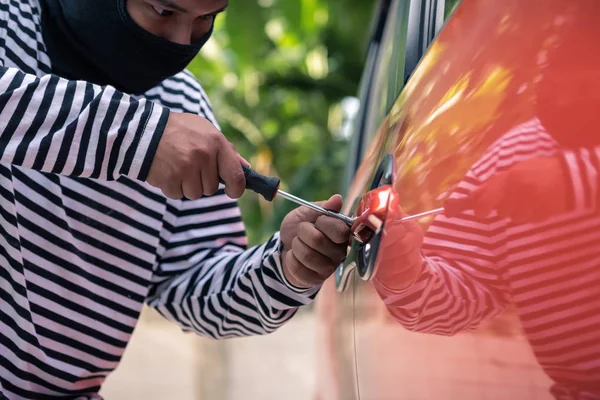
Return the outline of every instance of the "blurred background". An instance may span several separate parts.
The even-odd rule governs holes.
[[[341,105],[356,93],[363,67],[370,23],[376,0],[296,0],[231,0],[227,12],[217,19],[213,37],[189,68],[200,80],[209,96],[223,132],[257,171],[282,178],[282,189],[312,200],[324,199],[341,190],[341,179],[348,149],[349,130],[343,130],[344,113]],[[240,199],[250,243],[260,243],[278,229],[283,216],[294,207],[293,203],[278,201],[272,204],[260,201],[257,195],[249,194]]]
[[[347,122],[350,112],[357,107],[356,95],[365,57],[371,18],[376,0],[236,0],[230,2],[227,12],[217,18],[212,38],[189,68],[201,82],[209,97],[223,132],[258,172],[282,178],[282,189],[315,202],[344,191],[343,179],[350,134]],[[215,341],[184,333],[149,309],[144,311],[120,367],[108,380],[101,393],[109,400],[132,399],[224,400],[235,399],[309,399],[313,397],[315,382],[316,325],[311,308],[307,307],[280,330],[269,336]],[[251,192],[239,200],[251,245],[261,243],[278,230],[282,219],[295,206],[288,202],[267,203]]]

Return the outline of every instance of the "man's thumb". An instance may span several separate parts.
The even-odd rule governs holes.
[[[337,194],[331,197],[326,201],[319,203],[320,206],[326,209],[331,211],[338,212],[342,209],[343,201],[341,195]]]
[[[317,202],[313,203],[330,211],[339,212],[342,206],[342,197],[339,195],[335,195],[326,201]],[[301,220],[315,223],[318,217],[322,215],[320,212],[314,210],[307,207],[300,207],[298,216]]]
[[[449,218],[452,218],[457,216],[462,212],[473,207],[473,200],[471,196],[456,198],[451,198],[447,199],[444,203],[444,215]]]

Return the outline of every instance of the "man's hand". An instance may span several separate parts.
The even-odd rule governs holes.
[[[305,207],[299,207],[287,215],[282,222],[280,235],[283,245],[283,271],[288,282],[299,288],[309,288],[319,285],[329,277],[346,257],[350,233],[350,229],[343,221],[323,215]],[[342,199],[340,195],[332,196],[327,202],[317,203],[326,209],[338,212],[342,206]]]
[[[375,279],[389,289],[396,290],[404,290],[414,283],[421,273],[423,266],[423,259],[421,252],[424,236],[423,230],[415,220],[400,222],[399,220],[406,215],[397,204],[389,209],[379,251],[379,267],[376,273]]]
[[[197,199],[205,195],[213,195],[218,189],[220,177],[225,183],[225,193],[232,198],[239,198],[245,190],[245,178],[240,162],[244,160],[239,156],[234,147],[213,124],[204,118],[192,114],[176,113],[172,112],[158,147],[147,179],[148,183],[160,189],[169,198],[180,199],[184,196],[189,199]]]
[[[500,218],[509,218],[517,224],[532,223],[540,222],[548,218],[568,211],[567,173],[563,167],[561,159],[557,157],[537,157],[519,163],[507,170],[493,176],[467,197],[448,199],[444,206],[446,216],[453,217],[465,210],[473,210],[478,219],[488,217],[494,209]]]

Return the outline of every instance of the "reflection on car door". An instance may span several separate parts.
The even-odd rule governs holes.
[[[600,12],[600,3],[588,1],[463,0],[427,52],[379,128],[350,192],[349,205],[382,200],[368,192],[384,155],[392,155],[396,166],[387,192],[388,209],[377,231],[378,246],[365,257],[358,256],[364,245],[354,243],[348,262],[373,264],[358,269],[353,289],[355,294],[355,341],[360,399],[549,399],[551,390],[558,398],[577,399],[581,392],[590,398],[600,397],[600,302],[600,245],[600,218],[597,211],[600,141],[595,133],[600,117],[595,111],[600,105],[600,56],[593,50],[600,31],[593,17]],[[450,195],[460,197],[525,161],[558,157],[564,164],[560,171],[569,176],[567,190],[546,196],[572,199],[565,211],[543,222],[517,222],[509,217],[475,215],[471,210],[452,219],[441,216],[420,219],[419,224],[424,236],[423,255],[426,261],[422,274],[409,291],[395,286],[394,271],[402,255],[393,218],[441,207]],[[528,197],[521,192],[520,206],[545,203],[544,195]],[[546,180],[543,171],[524,170]]]

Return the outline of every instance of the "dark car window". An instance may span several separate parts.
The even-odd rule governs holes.
[[[345,129],[349,130],[351,138],[349,156],[346,168],[344,180],[342,186],[344,192],[347,191],[362,160],[364,150],[363,146],[364,142],[365,130],[366,121],[370,102],[371,88],[380,52],[383,31],[386,25],[388,13],[392,0],[379,0],[376,6],[373,19],[371,23],[371,32],[369,44],[367,50],[365,64],[360,82],[358,96],[354,100],[358,100],[358,108],[345,122]],[[349,100],[346,104],[350,104],[353,100]]]
[[[371,142],[378,128],[382,123],[402,88],[404,83],[404,67],[408,19],[409,0],[400,0],[393,2],[392,7],[389,11],[385,29],[381,43],[380,53],[377,61],[373,83],[371,90],[370,103],[367,110],[367,119],[365,128],[364,149]]]

